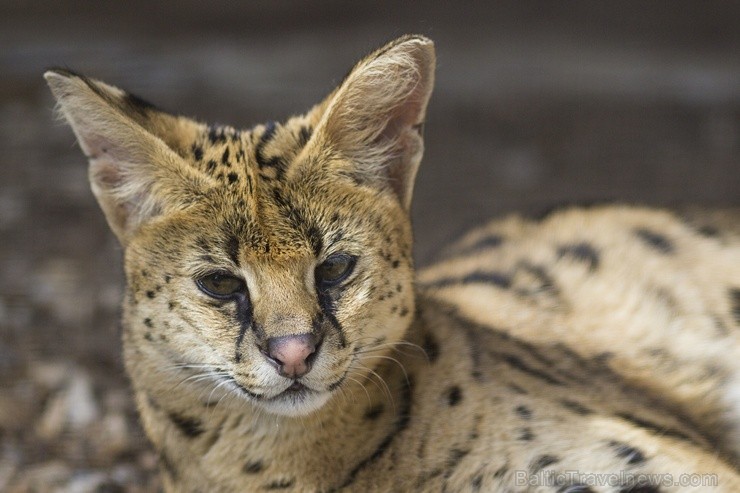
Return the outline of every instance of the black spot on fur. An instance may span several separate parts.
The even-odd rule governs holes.
[[[411,397],[413,392],[414,382],[411,376],[408,382],[403,388],[401,403],[402,403],[397,416],[395,425],[391,431],[378,446],[373,453],[361,461],[351,470],[346,479],[337,490],[342,490],[351,484],[355,479],[359,472],[382,456],[396,438],[408,427],[411,417],[410,411],[411,407]]]
[[[462,392],[459,386],[453,386],[447,390],[446,395],[449,406],[455,406],[459,404],[462,399]]]
[[[507,276],[501,273],[491,272],[476,271],[461,277],[451,277],[439,279],[425,285],[424,287],[431,288],[436,288],[445,287],[453,285],[478,283],[485,284],[491,284],[501,288],[508,289],[511,285],[511,279]]]
[[[614,441],[607,442],[610,447],[614,448],[618,457],[628,460],[627,464],[632,465],[638,465],[646,462],[646,456],[638,449],[622,442]]]
[[[517,439],[523,441],[531,441],[534,439],[534,435],[531,430],[530,428],[520,428],[517,435]]]
[[[383,404],[379,403],[367,409],[364,415],[364,419],[371,421],[378,419],[383,413],[385,408]]]
[[[198,146],[195,144],[193,144],[192,149],[193,155],[196,161],[198,161],[202,160],[203,156],[203,151],[202,147]]]
[[[155,298],[155,291],[151,290],[149,290],[146,292],[146,296],[151,299]]]
[[[240,243],[238,238],[233,235],[229,235],[225,245],[225,249],[229,258],[235,266],[239,266],[239,253]]]
[[[510,383],[506,386],[510,389],[516,393],[522,395],[528,394],[528,392],[524,389],[518,385],[514,383]]]
[[[693,438],[679,430],[659,425],[655,423],[625,412],[623,413],[617,413],[616,416],[630,422],[636,426],[652,432],[658,435],[667,436],[687,441],[693,443],[697,443]]]
[[[153,341],[153,337],[151,333],[150,332],[146,332],[144,335],[144,338],[148,341]]]
[[[269,490],[276,490],[292,488],[295,483],[295,479],[282,479],[274,481],[263,486],[264,489]]]
[[[586,415],[593,414],[593,411],[585,406],[576,401],[571,400],[567,399],[563,399],[559,402],[566,408],[574,412],[579,415]]]
[[[399,267],[400,263],[400,261],[398,260],[393,260],[392,262],[392,266],[394,269]]]
[[[444,476],[448,479],[465,456],[467,456],[470,452],[470,450],[453,449],[449,451],[446,467],[447,465],[447,471]]]
[[[217,166],[217,165],[216,161],[211,159],[207,163],[207,172],[209,173],[213,173],[215,170]]]
[[[493,475],[494,478],[498,479],[502,477],[508,472],[509,468],[508,464],[504,464],[495,471]]]
[[[480,491],[482,484],[483,478],[482,474],[478,474],[472,479],[471,483],[471,487],[474,492]]]
[[[620,487],[617,493],[660,493],[660,489],[659,486],[651,484],[640,483],[638,484],[631,484]]]
[[[209,127],[208,136],[209,142],[212,144],[225,143],[227,139],[226,134],[226,130],[224,127],[212,126]]]
[[[570,245],[565,245],[558,248],[557,253],[559,258],[567,257],[580,262],[585,263],[590,271],[594,271],[598,268],[600,260],[599,254],[595,248],[587,243],[583,242]]]
[[[153,327],[152,320],[149,318],[145,318],[143,321],[144,325],[149,328],[151,328]]]
[[[661,253],[666,254],[670,254],[674,252],[675,248],[672,242],[665,236],[645,228],[640,228],[635,230],[635,234],[647,245]]]
[[[551,455],[542,455],[533,461],[530,467],[532,474],[535,474],[546,467],[553,464],[557,463],[560,459]]]
[[[281,175],[283,166],[282,160],[278,157],[273,157],[267,158],[264,153],[264,149],[274,137],[277,129],[275,122],[268,122],[263,133],[260,138],[255,148],[255,158],[260,168],[271,167],[276,169],[278,179]]]
[[[227,177],[229,184],[233,184],[237,182],[238,182],[238,177],[237,173],[233,172],[229,173],[228,173]]]
[[[593,489],[586,485],[581,483],[575,484],[567,485],[560,487],[557,491],[557,493],[595,493]]]
[[[253,462],[248,462],[243,466],[242,471],[246,474],[256,474],[262,472],[264,469],[264,464],[260,461],[251,461]]]
[[[224,151],[221,158],[221,163],[226,166],[230,166],[229,160],[230,156],[230,149],[227,147]]]
[[[189,438],[195,438],[201,435],[204,431],[202,423],[199,419],[187,417],[175,412],[169,412],[168,416],[170,420],[182,433],[184,435]]]
[[[171,312],[174,309],[175,305],[175,303],[171,301],[169,302],[168,303],[168,308]]]
[[[424,339],[422,345],[424,351],[429,360],[430,363],[434,363],[438,359],[440,352],[439,344],[437,342],[434,336],[431,333],[427,332],[424,335]]]
[[[552,385],[562,386],[564,384],[547,373],[541,370],[535,368],[527,364],[517,356],[509,354],[500,355],[504,361],[514,368],[533,377],[540,379]]]
[[[298,147],[302,149],[309,141],[312,134],[312,130],[311,126],[302,126],[299,132],[298,139]]]
[[[731,307],[731,312],[737,324],[740,324],[740,288],[731,288],[729,291],[729,295]]]
[[[532,413],[531,409],[524,405],[520,405],[515,408],[516,415],[517,414],[523,419],[527,420],[531,419],[532,415]]]
[[[490,248],[496,248],[502,245],[504,240],[503,236],[496,234],[490,234],[477,240],[471,244],[453,252],[454,255],[461,256],[472,254]]]

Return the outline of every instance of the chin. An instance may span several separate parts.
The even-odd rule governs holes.
[[[312,413],[324,406],[332,394],[326,391],[320,392],[304,388],[302,390],[294,392],[289,391],[283,392],[272,398],[265,400],[256,401],[255,404],[271,414],[282,416],[293,417],[305,416]]]

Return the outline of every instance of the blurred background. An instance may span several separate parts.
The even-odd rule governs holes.
[[[136,420],[121,362],[117,307],[122,290],[120,251],[88,189],[85,161],[69,128],[52,118],[53,101],[40,76],[48,66],[65,66],[125,88],[164,108],[204,120],[246,127],[303,111],[326,95],[360,56],[386,41],[407,32],[423,33],[436,41],[438,53],[437,84],[426,125],[426,155],[415,190],[416,257],[423,266],[449,239],[486,218],[515,211],[531,215],[567,202],[622,201],[659,205],[740,206],[740,1],[630,1],[378,2],[199,1],[51,2],[8,1],[0,2],[0,491],[156,491],[156,458],[147,448]]]

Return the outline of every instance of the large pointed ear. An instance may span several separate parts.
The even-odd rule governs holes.
[[[324,112],[315,133],[319,145],[328,146],[350,160],[353,174],[365,180],[371,180],[380,186],[391,189],[398,197],[402,205],[409,210],[414,180],[423,152],[422,130],[427,106],[434,82],[435,54],[432,41],[424,37],[408,35],[391,42],[360,61],[323,105]]]
[[[119,89],[65,70],[50,70],[44,75],[57,101],[61,112],[73,129],[78,141],[90,164],[89,173],[92,189],[114,233],[124,245],[135,230],[149,219],[166,211],[181,208],[192,202],[193,197],[207,188],[208,179],[186,163],[177,151],[196,135],[198,123],[157,111],[153,106]]]

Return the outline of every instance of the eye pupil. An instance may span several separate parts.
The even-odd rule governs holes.
[[[197,285],[204,293],[216,298],[225,298],[233,296],[244,289],[244,281],[236,277],[222,273],[214,273],[204,276],[196,281]]]
[[[315,275],[317,283],[321,285],[328,286],[337,284],[345,279],[351,273],[355,263],[354,257],[344,254],[337,254],[331,256],[316,268]]]

